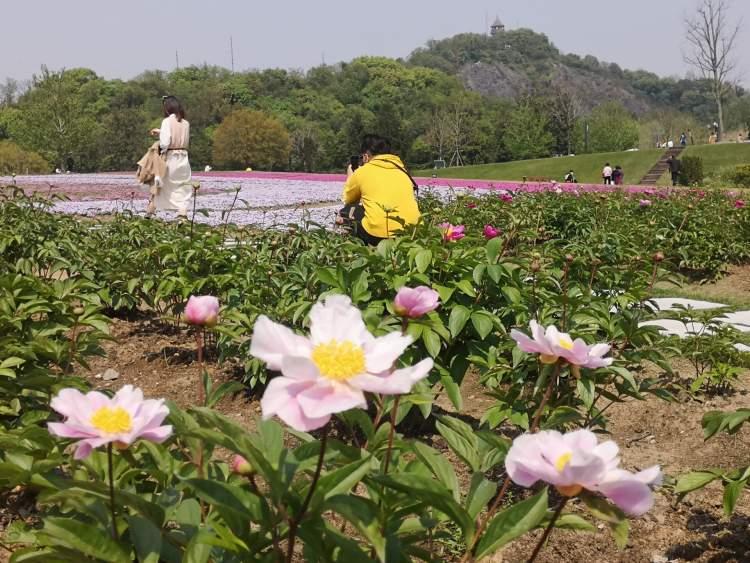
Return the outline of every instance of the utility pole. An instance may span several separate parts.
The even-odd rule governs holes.
[[[177,49],[175,52],[176,65],[176,69],[178,69],[180,68],[179,61],[179,57]]]
[[[235,69],[234,66],[234,59],[233,42],[233,38],[230,34],[230,46],[231,66],[231,70],[233,74]]]

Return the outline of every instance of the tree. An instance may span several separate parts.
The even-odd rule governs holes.
[[[591,114],[589,118],[590,131],[589,136],[589,152],[611,152],[627,150],[638,146],[639,138],[639,124],[620,102],[611,102],[599,106]]]
[[[248,166],[261,169],[273,169],[287,166],[290,152],[290,140],[288,132],[281,122],[275,118],[261,112],[242,109],[233,112],[219,125],[214,134],[213,151],[213,161],[216,166],[227,169],[243,169]]]
[[[37,151],[47,160],[64,170],[73,165],[79,170],[88,168],[96,148],[96,141],[99,135],[100,127],[90,109],[84,102],[81,92],[87,81],[98,79],[93,72],[82,69],[65,70],[54,72],[42,67],[41,75],[33,77],[33,88],[20,102],[21,115],[11,130],[11,137],[24,147]]]
[[[449,144],[450,140],[450,130],[449,119],[444,109],[435,109],[432,114],[429,126],[425,134],[424,139],[427,145],[432,148],[437,159],[444,161],[445,151]]]
[[[566,154],[572,154],[574,150],[574,144],[576,128],[579,119],[582,113],[582,108],[577,96],[568,88],[564,86],[553,86],[549,101],[550,124],[553,133],[556,139],[557,150]]]
[[[733,59],[735,43],[740,29],[740,21],[735,25],[728,24],[728,5],[726,0],[703,0],[694,19],[686,19],[686,38],[691,50],[684,58],[686,62],[698,70],[701,75],[710,82],[712,96],[716,104],[718,119],[718,138],[721,139],[724,129],[723,101],[731,88],[731,76],[736,66],[736,60]]]
[[[521,160],[545,157],[549,156],[554,139],[549,130],[549,117],[541,108],[540,100],[525,95],[520,99],[511,113],[505,133],[505,143],[513,160]]]

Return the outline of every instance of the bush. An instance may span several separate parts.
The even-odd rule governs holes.
[[[740,165],[724,170],[721,175],[721,180],[734,187],[746,188],[750,188],[750,165],[746,164],[744,165]]]
[[[681,185],[690,186],[702,184],[704,180],[703,161],[701,157],[693,156],[687,156],[681,159],[680,176],[679,180]]]
[[[243,169],[248,166],[267,170],[287,166],[290,152],[290,140],[288,132],[282,123],[276,119],[261,112],[241,109],[234,112],[227,117],[216,130],[214,137],[213,152],[214,163],[219,167],[226,169]]]
[[[23,149],[11,141],[0,141],[0,175],[21,174],[35,174],[46,173],[50,171],[50,165],[37,153]]]

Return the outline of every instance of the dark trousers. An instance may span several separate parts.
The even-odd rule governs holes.
[[[610,176],[605,176],[604,179],[604,184],[607,185],[611,185],[612,183],[612,177]]]
[[[365,214],[364,207],[360,204],[347,204],[339,211],[339,215],[344,220],[343,225],[350,233],[364,242],[367,246],[376,246],[380,241],[385,239],[369,234],[362,224]]]
[[[672,171],[671,174],[673,186],[677,186],[679,182],[679,172],[677,171]]]

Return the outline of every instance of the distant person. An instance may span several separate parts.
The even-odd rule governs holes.
[[[346,206],[343,211],[354,220],[353,230],[355,235],[369,245],[377,245],[381,240],[395,236],[404,226],[419,223],[420,213],[416,198],[417,185],[398,156],[394,155],[388,140],[376,135],[366,135],[363,140],[360,151],[361,165],[354,169],[354,161],[349,165],[342,198]]]
[[[741,132],[739,132],[737,138],[737,143],[743,143],[744,141],[744,140],[743,136]]]
[[[613,169],[608,161],[602,171],[602,175],[605,185],[612,185],[612,177]]]
[[[708,144],[712,145],[717,143],[717,136],[715,133],[711,133],[708,140]]]
[[[680,137],[680,138],[679,142],[682,147],[686,147],[688,138],[685,132],[683,132]]]
[[[674,147],[674,143],[672,139],[670,138],[667,143],[667,148],[670,149]]]
[[[578,183],[577,179],[575,175],[574,170],[571,169],[565,176],[564,178],[564,182],[569,183]]]
[[[679,182],[679,178],[681,166],[681,161],[677,159],[671,154],[667,162],[668,164],[668,168],[671,174],[672,182],[673,186],[677,186]]]
[[[620,165],[616,165],[614,170],[612,174],[612,178],[615,185],[622,185],[624,180],[624,173]]]
[[[695,143],[693,134],[691,129],[688,129],[687,133],[689,140],[690,145],[694,145]]]
[[[191,179],[191,169],[188,157],[190,130],[189,122],[185,118],[185,112],[179,100],[173,96],[164,96],[163,101],[163,112],[164,118],[159,129],[150,130],[151,135],[159,138],[159,146],[162,154],[166,154],[167,173],[162,179],[162,183],[149,206],[149,212],[156,210],[163,210],[176,211],[179,218],[187,218],[187,212],[193,196],[193,188],[189,183]]]

